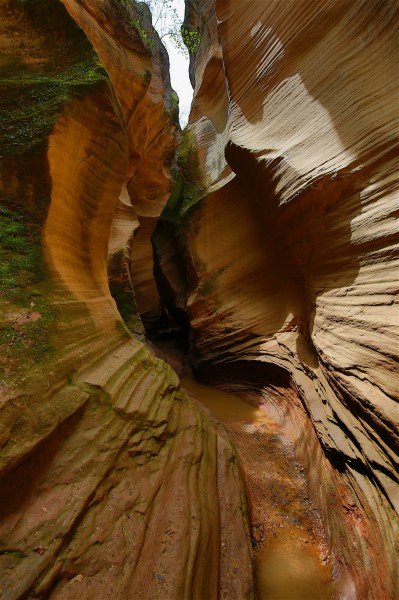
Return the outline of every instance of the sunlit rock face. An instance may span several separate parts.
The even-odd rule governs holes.
[[[95,46],[101,60],[111,77],[113,86],[121,105],[127,128],[129,148],[129,163],[126,172],[126,187],[122,191],[120,199],[121,209],[126,203],[133,206],[137,227],[131,229],[132,241],[126,254],[127,262],[134,285],[137,306],[141,315],[158,309],[158,295],[153,277],[153,267],[151,237],[154,227],[170,193],[172,182],[170,175],[170,168],[174,160],[175,150],[180,138],[180,131],[169,78],[169,59],[161,43],[150,41],[157,46],[156,54],[151,54],[151,47],[145,47],[141,41],[141,48],[132,40],[130,32],[135,20],[139,19],[141,30],[145,34],[150,22],[147,12],[140,16],[132,14],[130,23],[122,25],[128,3],[116,3],[111,7],[109,2],[98,1],[94,15],[91,2],[67,1],[66,5],[71,14],[83,29],[90,40]],[[114,226],[124,221],[126,211],[118,209],[115,214]],[[110,244],[115,253],[117,236],[111,235]],[[126,237],[122,235],[120,249],[126,247]],[[100,29],[95,25],[99,21],[104,25]]]
[[[147,47],[134,23],[148,24],[134,3],[114,0],[49,2],[1,2],[2,102],[1,229],[0,249],[2,256],[0,390],[0,596],[6,600],[21,598],[93,599],[118,598],[253,598],[251,555],[244,495],[236,458],[224,432],[181,392],[175,373],[128,333],[108,289],[107,266],[111,279],[120,277],[118,258],[132,264],[127,280],[135,270],[135,235],[139,223],[152,222],[162,209],[170,186],[169,172],[179,135],[170,101],[170,91],[163,49]],[[138,288],[136,303],[145,302],[148,294]],[[139,318],[131,327],[140,335]]]
[[[190,118],[208,191],[184,222],[187,259],[183,269],[173,265],[173,248],[179,235],[176,226],[168,247],[165,224],[154,238],[163,275],[181,306],[177,282],[188,272],[187,310],[192,334],[192,360],[199,373],[233,389],[252,388],[266,395],[274,384],[291,386],[297,393],[319,440],[319,451],[310,462],[314,490],[324,506],[325,521],[336,556],[336,588],[346,598],[394,598],[398,578],[395,564],[399,489],[397,483],[398,404],[397,383],[397,230],[394,217],[397,209],[398,123],[395,16],[396,2],[350,1],[191,1],[187,2],[186,25],[201,32],[202,40],[191,66],[196,91]]]

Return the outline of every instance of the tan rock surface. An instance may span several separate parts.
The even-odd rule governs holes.
[[[168,81],[162,55],[149,52],[134,25],[136,5],[108,0],[92,2],[65,0],[64,4],[54,3],[0,4],[6,77],[2,80],[4,126],[9,142],[1,147],[5,157],[1,169],[1,251],[10,266],[1,293],[1,355],[0,500],[0,597],[5,600],[21,598],[131,598],[188,599],[253,597],[252,566],[245,497],[233,450],[223,430],[214,423],[180,390],[176,374],[127,332],[109,292],[107,277],[108,258],[130,244],[137,217],[153,219],[161,210],[169,188],[169,169],[179,133],[168,109]],[[18,279],[11,277],[14,265],[19,265]],[[8,118],[14,108],[18,118]]]
[[[153,278],[153,267],[151,237],[156,222],[154,218],[159,216],[171,191],[172,183],[169,171],[174,159],[174,153],[180,137],[180,130],[174,111],[169,76],[169,64],[167,54],[160,44],[157,52],[152,54],[150,49],[135,41],[127,32],[121,37],[120,28],[126,19],[124,6],[102,1],[98,3],[94,12],[91,2],[79,2],[68,0],[64,4],[95,46],[101,60],[109,73],[125,118],[129,144],[129,163],[126,173],[126,189],[123,193],[126,200],[126,192],[135,212],[139,225],[132,240],[129,260],[131,276],[135,283],[135,295],[140,314],[158,310],[158,294]],[[114,215],[119,222],[123,219],[123,212]],[[149,18],[140,17],[143,27]],[[127,244],[125,239],[120,248]]]
[[[191,69],[195,79],[195,98],[190,118],[204,175],[208,180],[208,192],[185,221],[187,263],[181,268],[165,259],[162,272],[177,295],[176,306],[182,305],[175,281],[188,272],[188,314],[192,331],[192,358],[198,372],[221,385],[233,387],[232,379],[261,393],[275,382],[295,390],[318,436],[321,450],[333,465],[327,473],[318,460],[313,468],[314,493],[321,497],[337,561],[337,589],[348,598],[394,598],[397,591],[398,488],[397,285],[397,231],[395,219],[398,194],[398,81],[395,60],[398,54],[396,2],[272,2],[202,2],[188,1],[187,25],[202,32],[202,40]],[[175,226],[173,246],[180,235]],[[160,238],[159,249],[168,247]]]
[[[203,592],[208,597],[242,598],[252,590],[250,553],[247,532],[244,527],[245,501],[237,469],[230,470],[234,455],[224,433],[212,426],[198,408],[178,388],[178,379],[165,364],[155,359],[147,349],[135,342],[127,342],[77,375],[73,387],[82,397],[77,411],[46,438],[35,453],[3,479],[1,496],[2,588],[3,598],[16,598],[31,591],[36,597],[69,598],[108,598],[110,589],[115,598],[203,598]],[[242,578],[243,568],[248,574]]]

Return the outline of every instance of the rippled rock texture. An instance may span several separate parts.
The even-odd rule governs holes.
[[[137,340],[144,331],[134,305],[151,304],[150,275],[139,261],[126,274],[139,222],[148,235],[172,187],[169,172],[180,136],[169,82],[167,58],[154,33],[148,45],[149,15],[132,2],[115,0],[42,0],[0,1],[1,35],[1,113],[3,137],[1,144],[1,247],[0,464],[0,597],[5,600],[21,598],[154,598],[253,598],[252,568],[245,500],[236,457],[225,435],[180,389],[176,374]],[[115,299],[130,316],[129,326],[138,336],[131,337],[109,292],[107,269]],[[135,255],[149,255],[150,239],[145,236]],[[133,273],[138,282],[136,300],[128,286]]]
[[[271,398],[285,415],[290,409],[290,399],[275,401],[274,384],[295,390],[302,403],[309,428],[302,440],[309,440],[311,488],[324,507],[324,516],[336,557],[336,590],[346,598],[393,598],[397,592],[397,517],[398,505],[397,268],[398,114],[396,3],[367,0],[265,1],[188,1],[186,25],[201,32],[202,40],[190,67],[196,93],[190,119],[191,146],[198,151],[198,195],[183,192],[169,204],[154,237],[160,282],[180,310],[185,311],[191,327],[192,359],[199,373],[223,385],[235,378],[235,389],[251,389]],[[175,259],[183,244],[187,258],[181,267]]]

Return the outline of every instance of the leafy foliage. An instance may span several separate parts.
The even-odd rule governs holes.
[[[197,49],[200,44],[201,40],[201,34],[196,30],[191,31],[186,28],[182,27],[181,32],[182,38],[187,49],[190,53],[194,53]]]
[[[173,90],[172,89],[171,98],[171,102],[172,110],[178,109],[179,105],[179,97],[177,93]]]
[[[182,54],[190,53],[194,53],[200,44],[201,40],[201,34],[196,31],[192,31],[182,26],[180,17],[176,9],[173,5],[173,0],[144,0],[144,2],[149,8],[153,16],[153,26],[158,32],[161,40],[168,37]],[[139,19],[136,25],[143,39],[151,48],[151,33]]]
[[[150,29],[143,26],[140,18],[133,19],[133,24],[138,32],[144,44],[152,51],[155,49],[155,43],[153,33]]]
[[[21,26],[29,22],[29,34],[41,41],[37,46],[39,61],[26,61],[23,57],[3,61],[0,77],[0,153],[2,157],[1,177],[5,190],[0,198],[0,379],[22,384],[32,369],[40,368],[51,360],[56,348],[55,329],[55,312],[52,306],[53,289],[48,280],[41,241],[43,224],[46,218],[51,186],[46,159],[45,143],[61,107],[71,98],[82,95],[108,77],[91,45],[82,31],[70,17],[62,3],[57,0],[18,0],[9,5],[21,21]]]

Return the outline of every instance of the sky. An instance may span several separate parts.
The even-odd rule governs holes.
[[[156,18],[156,14],[153,18],[153,22],[162,38],[162,41],[166,47],[169,55],[170,65],[170,71],[172,88],[176,91],[179,97],[180,119],[181,128],[184,128],[187,123],[192,99],[193,92],[188,73],[189,67],[189,60],[187,51],[184,56],[175,46],[168,36],[162,36],[163,31],[167,29],[168,25],[168,21],[164,21],[161,27],[159,23],[155,24]],[[184,0],[171,0],[171,4],[178,14],[183,23],[185,6]]]

